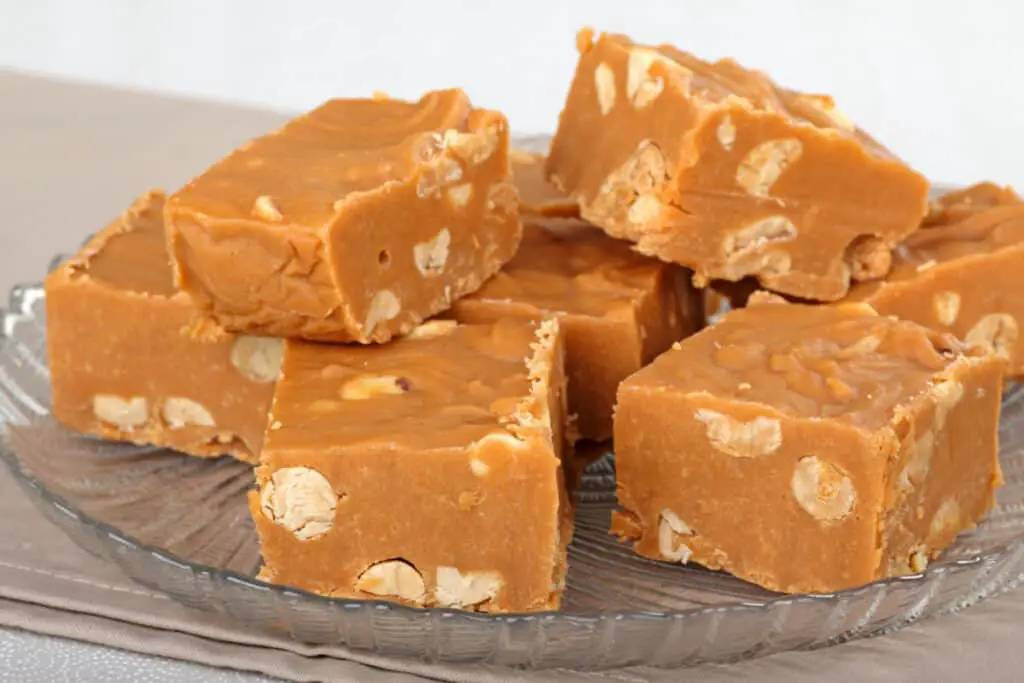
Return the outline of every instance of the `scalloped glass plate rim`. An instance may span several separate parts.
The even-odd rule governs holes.
[[[892,585],[924,581],[944,573],[955,573],[990,561],[995,562],[1024,546],[1024,538],[1018,537],[992,549],[967,558],[956,559],[939,566],[931,566],[919,573],[885,579],[845,590],[819,594],[782,594],[764,601],[747,600],[688,609],[661,612],[649,611],[620,611],[590,614],[554,610],[526,613],[488,614],[441,608],[417,608],[382,600],[363,600],[327,597],[292,587],[264,582],[235,572],[186,561],[160,548],[143,543],[126,533],[81,511],[47,488],[42,482],[22,468],[17,456],[0,439],[0,456],[17,480],[35,490],[39,496],[67,517],[104,534],[121,545],[146,553],[164,563],[176,565],[257,590],[274,592],[284,597],[292,596],[319,601],[334,607],[360,609],[370,606],[377,610],[412,616],[425,614],[450,615],[491,623],[497,622],[546,621],[566,619],[579,623],[599,624],[608,620],[639,619],[668,622],[698,615],[742,609],[762,609],[774,605],[835,601],[856,596]],[[6,342],[11,335],[11,324],[31,315],[26,309],[35,299],[26,300],[25,293],[42,289],[42,283],[16,284],[10,291],[7,308],[0,308],[0,317],[5,323],[0,333],[0,342]],[[1002,591],[1016,582],[1010,580],[991,593],[985,592],[973,597],[969,593],[959,600],[947,611],[955,611]],[[51,268],[66,257],[59,255],[51,261]]]

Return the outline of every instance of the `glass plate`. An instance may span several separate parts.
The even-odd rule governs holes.
[[[900,627],[921,618],[951,612],[1019,583],[1024,566],[1024,387],[1014,384],[1006,394],[1000,437],[1005,485],[999,492],[996,506],[974,531],[965,534],[923,573],[832,594],[786,596],[765,591],[730,576],[696,567],[664,564],[638,558],[606,532],[614,502],[614,461],[608,453],[589,469],[577,494],[580,504],[563,609],[554,613],[491,616],[443,609],[414,609],[382,602],[327,598],[255,580],[259,550],[244,496],[253,482],[250,467],[230,459],[204,460],[154,448],[141,448],[72,434],[49,417],[49,376],[46,362],[44,293],[40,285],[15,287],[0,327],[0,457],[44,513],[85,549],[120,566],[129,576],[190,606],[227,614],[253,627],[282,631],[303,642],[339,645],[431,661],[481,662],[529,668],[560,667],[603,669],[632,665],[679,666],[709,661],[733,661],[790,649],[819,647]]]

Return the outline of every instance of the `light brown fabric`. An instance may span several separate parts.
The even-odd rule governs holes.
[[[0,466],[0,624],[142,652],[271,675],[297,681],[407,681],[422,677],[453,682],[550,680],[562,683],[598,681],[821,681],[1016,681],[1024,667],[1024,653],[1018,642],[1024,622],[1024,590],[993,599],[963,613],[918,625],[885,637],[859,641],[814,652],[789,653],[729,666],[705,666],[684,671],[662,671],[642,667],[591,675],[563,670],[529,673],[484,666],[433,666],[410,660],[395,660],[339,648],[308,647],[280,636],[254,632],[229,619],[185,607],[126,578],[120,570],[85,553],[39,513]],[[83,238],[119,213],[139,191],[155,184],[172,188],[235,144],[280,122],[278,115],[63,83],[0,72],[0,206],[4,206],[0,242],[0,292],[20,281],[39,281],[52,254],[74,250]]]

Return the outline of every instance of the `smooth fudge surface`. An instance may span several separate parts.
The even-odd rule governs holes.
[[[881,313],[915,321],[938,330],[949,331],[969,343],[981,346],[1007,361],[1009,377],[1024,379],[1024,341],[1020,328],[1024,321],[1024,298],[1020,295],[1024,281],[1024,203],[1012,190],[985,182],[965,189],[949,193],[938,199],[923,228],[906,239],[894,253],[892,271],[886,280],[860,284],[851,290],[850,299],[865,301]]]
[[[515,148],[511,148],[511,165],[514,183],[518,192],[520,214],[532,214],[551,217],[574,218],[579,216],[579,208],[576,202],[558,189],[545,177],[546,155]]]
[[[729,60],[708,63],[670,46],[646,47],[619,35],[583,33],[578,38],[580,59],[549,154],[546,170],[553,183],[579,202],[582,216],[614,236],[634,241],[641,252],[693,268],[698,285],[716,279],[735,280],[755,275],[764,287],[789,295],[820,301],[838,300],[846,294],[851,280],[870,280],[886,274],[890,249],[917,228],[928,207],[928,182],[860,130],[839,111],[830,97],[804,94],[781,88],[760,72],[748,70]]]
[[[615,428],[618,495],[622,510],[614,516],[613,529],[646,557],[722,569],[769,589],[786,592],[828,592],[919,571],[992,506],[995,488],[1001,483],[997,443],[1003,368],[999,359],[914,323],[880,316],[865,304],[839,304],[827,307],[765,302],[755,296],[747,308],[726,314],[720,321],[689,338],[620,385]]]
[[[524,612],[557,608],[564,583],[567,545],[571,537],[571,509],[561,461],[565,415],[563,341],[557,319],[539,324],[508,320],[491,325],[461,325],[449,320],[428,321],[403,339],[379,346],[327,345],[288,341],[265,445],[256,474],[260,491],[249,495],[264,562],[261,578],[325,595],[396,601],[415,606],[440,606],[492,612]]]
[[[582,221],[524,217],[524,237],[518,254],[476,293],[457,302],[451,314],[465,322],[493,322],[507,316],[533,320],[558,316],[566,336],[566,372],[568,379],[568,400],[574,436],[601,442],[612,437],[612,416],[618,384],[702,324],[698,296],[690,284],[688,271],[674,264],[667,264],[636,253],[627,242],[610,238],[600,230]]]
[[[262,443],[280,359],[280,340],[230,334],[197,322],[198,313],[187,296],[175,288],[165,245],[162,215],[165,195],[154,190],[139,197],[125,213],[96,235],[77,255],[60,266],[46,279],[47,339],[52,386],[52,411],[57,420],[76,431],[117,440],[165,446],[198,456],[230,455],[254,462]]]
[[[168,238],[178,284],[205,314],[229,330],[328,341],[383,342],[450,306],[451,302],[476,289],[516,252],[521,233],[515,189],[510,179],[507,123],[500,113],[473,108],[461,90],[432,91],[415,103],[388,99],[330,101],[272,133],[243,145],[169,198],[166,210]]]

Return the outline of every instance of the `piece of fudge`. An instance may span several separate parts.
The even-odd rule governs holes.
[[[827,96],[802,94],[778,87],[762,73],[747,70],[730,60],[709,63],[669,46],[638,46],[624,36],[604,34],[595,40],[587,29],[578,36],[580,60],[546,163],[551,181],[579,202],[582,216],[617,237],[633,240],[641,252],[691,267],[699,285],[713,278],[736,280],[752,274],[768,289],[813,300],[833,301],[846,294],[851,278],[864,280],[884,276],[889,250],[918,226],[927,209],[928,182],[852,124]]]
[[[1011,190],[987,182],[940,197],[923,228],[909,236],[893,254],[893,268],[886,280],[860,284],[852,288],[848,298],[867,302],[882,314],[891,315],[953,333],[970,344],[977,344],[1008,361],[1008,375],[1015,379],[1024,379],[1024,337],[1019,332],[1024,320],[1024,303],[1019,290],[1024,281],[1024,202]]]
[[[566,548],[571,536],[571,508],[561,463],[565,410],[562,338],[557,319],[538,324],[509,320],[490,325],[460,325],[450,319],[427,322],[404,338],[379,346],[334,346],[288,341],[266,441],[257,471],[259,491],[250,494],[250,505],[260,538],[264,579],[325,595],[396,601],[411,605],[449,607],[492,612],[523,612],[557,608],[566,572]]]
[[[646,557],[722,569],[774,591],[826,593],[920,570],[989,509],[1001,479],[997,443],[1003,368],[999,359],[914,323],[880,316],[864,303],[815,306],[769,302],[758,295],[748,305],[679,344],[620,385],[615,428],[618,493],[622,511],[615,515],[612,528]]]
[[[521,149],[511,148],[511,164],[514,183],[518,192],[520,214],[533,214],[551,217],[574,218],[579,216],[579,208],[576,202],[559,190],[545,178],[545,169],[546,157],[542,154],[530,152]]]
[[[100,232],[74,257],[60,266],[46,278],[47,343],[52,387],[52,411],[55,418],[73,430],[112,439],[164,446],[199,456],[231,455],[254,463],[261,446],[280,362],[282,342],[276,339],[229,334],[208,325],[197,324],[198,313],[187,296],[174,287],[165,244],[162,215],[164,194],[154,190],[139,197],[123,215]]]
[[[618,384],[670,347],[672,343],[697,330],[702,322],[698,298],[685,269],[635,253],[627,242],[611,238],[584,221],[524,217],[524,237],[518,254],[476,293],[456,302],[450,314],[463,322],[486,323],[509,317],[536,320],[554,316],[560,318],[566,337],[566,367],[570,421],[574,425],[573,436],[602,442],[612,437],[612,415]]]
[[[228,330],[329,341],[381,342],[412,329],[420,320],[447,309],[454,300],[476,289],[516,252],[521,233],[515,189],[510,180],[507,123],[500,113],[473,108],[461,90],[431,92],[415,103],[388,99],[330,101],[267,136],[248,142],[169,198],[165,212],[170,249],[178,284],[205,314]]]

